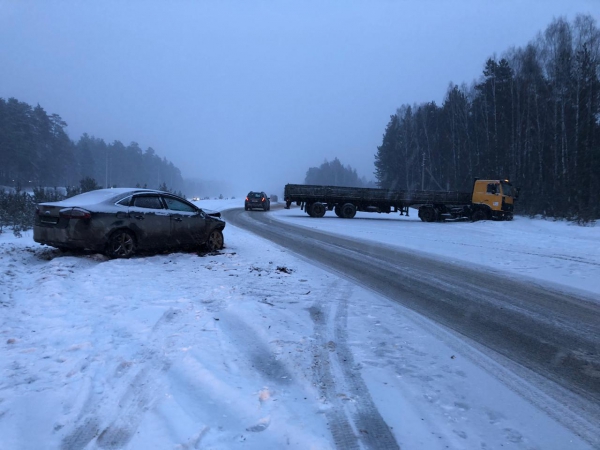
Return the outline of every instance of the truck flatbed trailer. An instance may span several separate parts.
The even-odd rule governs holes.
[[[300,206],[312,217],[322,217],[328,211],[334,211],[339,218],[353,218],[357,211],[384,213],[397,212],[408,215],[410,207],[419,208],[419,217],[424,221],[430,222],[446,219],[468,218],[478,220],[491,218],[502,219],[511,219],[513,203],[512,187],[508,181],[488,180],[475,180],[473,192],[446,191],[402,190],[315,185],[287,184],[284,189],[284,199],[288,210],[293,202]],[[473,201],[477,197],[478,202]]]

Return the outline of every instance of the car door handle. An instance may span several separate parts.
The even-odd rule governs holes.
[[[183,219],[179,217],[177,217],[173,218],[173,219],[178,222],[182,222]]]
[[[134,217],[139,220],[144,220],[144,216],[142,215],[135,215]]]

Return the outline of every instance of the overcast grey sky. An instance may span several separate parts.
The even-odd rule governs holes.
[[[481,75],[486,58],[515,46],[523,46],[556,17],[565,16],[570,22],[578,12],[600,17],[600,0],[424,0],[406,1],[376,0],[312,1],[308,0],[252,1],[56,1],[0,0],[0,96],[43,106],[48,113],[58,113],[67,121],[69,136],[75,141],[85,132],[108,141],[119,140],[126,144],[136,140],[144,150],[150,146],[178,166],[184,177],[230,181],[232,195],[241,195],[252,189],[281,193],[286,182],[302,183],[307,169],[335,157],[357,169],[359,174],[373,180],[374,156],[390,116],[402,103],[442,102],[449,83],[469,83]]]

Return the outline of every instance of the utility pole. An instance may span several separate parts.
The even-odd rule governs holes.
[[[424,184],[425,166],[425,152],[423,152],[422,168],[422,172],[421,189],[424,190]]]
[[[106,146],[105,157],[106,162],[105,169],[105,188],[106,188],[110,187],[108,185],[108,146]]]

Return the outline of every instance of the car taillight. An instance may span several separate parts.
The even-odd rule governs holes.
[[[61,217],[69,219],[89,219],[92,217],[90,212],[80,208],[66,208],[59,211]]]
[[[264,202],[265,200],[264,196],[262,199],[261,197],[261,201]]]
[[[248,201],[249,201],[248,197],[247,196],[245,200]]]

